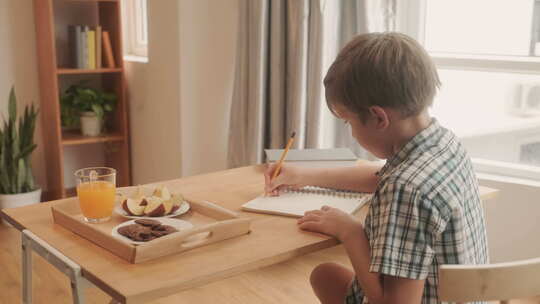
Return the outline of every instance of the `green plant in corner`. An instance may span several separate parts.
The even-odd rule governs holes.
[[[0,194],[16,194],[34,191],[36,188],[32,171],[30,156],[37,146],[34,142],[34,133],[38,112],[34,107],[34,105],[26,106],[22,117],[17,121],[17,109],[15,92],[13,86],[10,92],[8,106],[8,120],[4,119],[3,126],[0,130]]]
[[[80,114],[84,112],[94,112],[100,121],[103,121],[104,115],[107,113],[113,112],[116,106],[117,96],[113,93],[104,92],[100,90],[89,88],[80,84],[78,85],[71,85],[60,98],[61,110],[61,115],[62,125],[66,127],[71,127],[78,126]]]

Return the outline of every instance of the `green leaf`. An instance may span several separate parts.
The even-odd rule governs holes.
[[[25,183],[26,189],[22,189],[26,192],[34,191],[36,188],[32,172],[32,168],[30,164],[28,163],[27,162],[26,173],[26,178]]]
[[[14,161],[17,161],[22,158],[23,159],[25,159],[30,156],[30,154],[34,151],[37,146],[36,144],[31,144],[33,145],[26,146],[22,148],[20,152],[14,159]]]
[[[12,148],[11,146],[12,153],[12,157],[13,157],[18,154],[19,154],[20,150],[20,139],[17,133],[15,128],[13,128],[12,131],[12,136],[11,140]]]
[[[2,194],[11,194],[11,186],[9,177],[6,171],[2,171],[1,173],[0,171],[0,183],[2,186]]]
[[[26,178],[26,168],[24,159],[19,159],[18,162],[17,178],[16,187],[15,193],[22,193],[23,188],[23,184]]]
[[[6,146],[5,142],[7,138],[2,136],[2,140],[0,142],[0,193],[9,193],[9,189],[11,188],[9,182],[8,173],[8,169],[6,159]]]
[[[97,116],[101,121],[104,115],[103,107],[101,105],[97,104],[92,104],[92,109],[93,111]]]
[[[13,86],[10,91],[8,108],[9,118],[10,121],[15,122],[17,114],[17,109],[16,98],[14,88]]]
[[[87,88],[82,90],[83,94],[81,94],[90,100],[97,100],[97,94],[95,90]]]
[[[25,144],[27,140],[26,136],[26,127],[27,129],[26,122],[26,118],[28,114],[27,107],[26,107],[24,112],[23,114],[23,118],[18,120],[18,133],[20,137],[20,148],[24,147]]]

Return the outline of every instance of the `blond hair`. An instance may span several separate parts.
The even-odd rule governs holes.
[[[357,36],[344,47],[330,67],[324,80],[327,102],[330,110],[334,111],[332,105],[337,103],[342,105],[352,112],[357,113],[362,121],[366,119],[369,107],[374,106],[388,107],[396,109],[405,117],[416,115],[432,104],[436,91],[440,86],[440,82],[436,68],[430,57],[420,44],[410,37],[403,34],[392,32],[384,33],[370,33]]]

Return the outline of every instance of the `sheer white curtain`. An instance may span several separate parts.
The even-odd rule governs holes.
[[[324,95],[323,79],[327,69],[343,45],[357,34],[372,31],[394,30],[395,0],[326,0],[240,0],[240,14],[234,90],[232,103],[229,138],[229,152],[228,159],[230,167],[259,163],[263,161],[263,149],[268,148],[282,148],[291,132],[296,131],[295,148],[349,147],[362,156],[363,151],[354,141],[345,125],[337,121],[327,110]]]

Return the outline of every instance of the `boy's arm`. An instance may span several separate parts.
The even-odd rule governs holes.
[[[355,166],[338,168],[313,168],[297,167],[286,164],[282,167],[280,173],[274,180],[269,181],[276,167],[275,164],[270,165],[265,173],[266,183],[266,192],[271,193],[275,190],[285,186],[303,186],[308,185],[360,192],[374,192],[379,181],[379,177],[375,174],[382,168],[382,164],[371,162],[362,162]]]
[[[442,233],[446,226],[447,216],[443,213],[414,186],[410,184],[389,183],[378,192],[378,201],[371,201],[370,212],[378,218],[369,222],[370,241],[368,242],[367,236],[363,226],[355,217],[340,210],[325,206],[320,210],[311,211],[298,220],[299,228],[323,233],[334,236],[341,240],[353,265],[361,289],[369,299],[371,303],[420,303],[426,278],[433,264],[435,254],[433,241]]]
[[[346,250],[355,271],[359,284],[369,300],[369,303],[378,304],[394,303],[413,304],[417,304],[421,303],[424,285],[425,280],[415,280],[390,276],[369,272],[370,256],[369,243],[362,227],[344,236],[342,240],[343,245]]]
[[[365,162],[351,167],[329,168],[310,168],[306,177],[309,185],[335,189],[348,190],[359,192],[374,192],[379,181],[379,177],[375,174],[382,169],[382,165],[377,163],[369,163]]]

